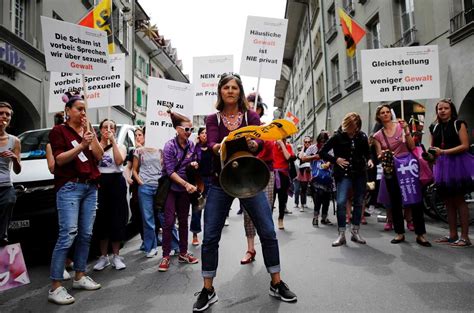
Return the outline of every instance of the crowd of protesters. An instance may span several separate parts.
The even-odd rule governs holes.
[[[190,118],[168,109],[176,135],[168,140],[163,148],[150,147],[145,144],[145,128],[135,128],[135,149],[128,152],[116,139],[116,123],[107,119],[101,121],[97,134],[88,122],[83,96],[78,93],[66,93],[63,98],[65,105],[64,117],[57,114],[55,125],[50,133],[47,151],[48,166],[55,179],[59,234],[51,260],[49,301],[58,304],[70,304],[76,300],[63,286],[63,280],[71,278],[64,266],[72,266],[75,272],[72,284],[74,289],[96,290],[102,287],[87,274],[87,262],[92,234],[99,240],[100,255],[92,269],[100,271],[109,266],[121,271],[128,266],[119,251],[125,239],[130,207],[132,224],[141,234],[143,255],[151,259],[158,254],[158,247],[162,245],[162,257],[156,267],[161,272],[166,272],[172,264],[170,256],[176,254],[179,263],[190,264],[202,263],[203,287],[193,307],[193,311],[203,311],[218,300],[213,283],[217,272],[219,241],[234,198],[223,189],[218,178],[221,168],[219,157],[222,141],[230,132],[249,125],[260,125],[266,105],[253,93],[246,97],[239,74],[229,73],[221,76],[218,87],[217,113],[207,116],[206,127],[200,127],[195,141],[190,139],[194,129]],[[332,247],[346,246],[346,227],[350,226],[350,239],[357,244],[371,244],[362,237],[361,226],[376,206],[387,210],[386,231],[394,229],[393,245],[405,241],[405,217],[408,230],[413,230],[419,246],[430,247],[426,232],[422,201],[418,195],[427,182],[433,181],[444,200],[448,212],[449,234],[433,242],[459,247],[472,246],[468,235],[469,211],[463,195],[473,190],[474,158],[469,152],[469,137],[465,121],[458,119],[456,108],[450,99],[442,99],[436,103],[436,119],[429,128],[431,139],[429,151],[425,151],[417,134],[405,120],[395,118],[390,105],[384,103],[378,107],[374,116],[379,128],[368,136],[362,130],[362,118],[355,112],[347,113],[334,133],[322,130],[314,139],[307,135],[296,149],[284,138],[275,141],[247,140],[248,151],[265,163],[271,178],[264,189],[253,197],[239,198],[248,248],[240,262],[243,266],[256,260],[255,235],[259,234],[264,262],[270,277],[270,295],[287,302],[295,302],[297,297],[282,280],[277,235],[272,216],[275,209],[278,230],[285,231],[284,216],[291,212],[288,208],[288,196],[294,196],[294,207],[303,212],[308,208],[307,196],[312,197],[313,209],[312,227],[333,225],[328,214],[331,199],[336,204],[337,230]],[[0,102],[0,242],[2,246],[8,244],[7,227],[15,199],[10,177],[10,169],[17,173],[21,172],[19,139],[5,132],[14,111],[8,103]],[[397,167],[412,161],[418,162],[421,174],[408,182],[397,173]],[[202,245],[201,260],[188,252],[189,232],[194,246]],[[167,184],[162,207],[157,206],[157,194],[162,194],[163,184]],[[458,215],[461,229],[458,234]]]

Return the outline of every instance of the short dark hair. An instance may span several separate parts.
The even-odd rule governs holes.
[[[0,108],[5,107],[9,109],[10,109],[11,113],[12,114],[13,114],[13,110],[11,105],[8,102],[2,101],[0,103]]]
[[[199,127],[198,132],[197,131],[198,137],[205,129],[206,131],[206,127]]]
[[[64,112],[60,111],[62,112],[59,112],[55,113],[54,118],[54,125],[57,126],[55,125],[60,125],[64,123]]]

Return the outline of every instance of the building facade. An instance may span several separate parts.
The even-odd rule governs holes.
[[[43,52],[40,15],[76,24],[99,1],[89,0],[38,0],[34,1],[20,0],[0,0],[0,101],[6,101],[12,104],[14,111],[10,132],[16,134],[33,129],[52,126],[54,113],[48,113],[49,74],[46,70],[45,60]],[[113,0],[112,17],[115,53],[125,53],[125,106],[113,106],[110,117],[119,123],[144,123],[146,116],[147,84],[148,76],[152,76],[188,82],[187,78],[182,72],[181,62],[177,58],[176,49],[171,48],[170,42],[165,40],[150,23],[150,19],[136,0]],[[107,108],[88,109],[88,116],[93,124],[107,117]]]
[[[441,84],[440,89],[441,98],[451,98],[459,111],[460,118],[467,120],[472,140],[472,131],[474,124],[474,61],[471,56],[474,51],[474,7],[473,1],[453,0],[415,1],[409,0],[288,0],[285,18],[289,18],[289,33],[286,43],[284,60],[289,69],[282,70],[282,79],[278,81],[275,89],[276,105],[283,112],[290,111],[297,114],[302,121],[309,119],[316,122],[315,129],[326,129],[332,131],[338,128],[345,114],[352,111],[358,112],[363,117],[363,131],[370,133],[374,126],[375,109],[381,102],[363,103],[361,77],[363,73],[360,60],[361,50],[422,45],[438,45]],[[338,8],[343,8],[349,16],[365,29],[366,35],[357,46],[355,58],[347,57],[344,38],[337,13]],[[407,99],[408,106],[422,104],[425,108],[425,119],[428,125],[435,117],[434,107],[437,99],[416,100],[412,101]],[[313,62],[306,62],[306,57],[308,42],[321,42],[322,62],[317,60],[317,48],[313,49]],[[306,92],[312,88],[316,90],[316,114],[308,114]],[[319,10],[316,16],[312,16],[313,26],[310,31],[306,31],[304,20]],[[293,140],[298,140],[304,135],[312,135],[311,131],[301,125],[300,132]],[[314,77],[313,81],[303,74],[311,67]],[[400,103],[391,103],[396,109]],[[324,68],[318,71],[318,66]]]

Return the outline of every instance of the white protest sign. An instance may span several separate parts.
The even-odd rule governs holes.
[[[176,130],[173,128],[171,120],[167,111],[169,106],[172,106],[172,110],[186,116],[192,121],[193,105],[193,86],[190,84],[174,81],[151,77],[148,78],[148,94],[146,124],[146,135],[145,139],[147,147],[152,147],[162,149],[167,141],[176,135]]]
[[[361,54],[363,97],[363,102],[384,101],[425,99],[440,98],[440,81],[439,70],[438,45],[431,45],[429,46],[422,46],[382,49],[362,50]]]
[[[194,115],[206,115],[216,112],[215,105],[217,99],[217,90],[218,84],[221,74],[231,72],[233,72],[233,55],[226,55],[224,56],[216,56],[194,57],[193,60],[193,74],[194,96]]]
[[[88,108],[93,108],[109,106],[125,106],[125,54],[109,54],[110,75],[94,76],[85,76],[87,93]],[[67,91],[77,90],[81,92],[83,88],[82,79],[82,75],[78,74],[51,72],[50,75],[49,101],[49,112],[51,113],[64,110],[65,103],[62,100],[62,95]]]
[[[282,61],[285,45],[288,20],[262,17],[248,16],[240,69],[240,74],[242,75],[279,80],[281,76]]]
[[[74,73],[90,75],[106,75],[110,74],[110,69],[108,63],[108,49],[107,36],[106,32],[95,29],[77,25],[41,16],[43,44],[47,70],[53,72],[59,72]]]

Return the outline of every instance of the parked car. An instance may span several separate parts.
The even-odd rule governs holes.
[[[46,146],[49,141],[49,137],[50,128],[27,131],[18,136],[21,142],[21,156],[22,172],[18,175],[12,173],[12,179],[17,195],[17,200],[9,227],[8,234],[11,242],[21,242],[23,249],[38,248],[47,245],[50,249],[58,237],[58,223],[56,205],[56,193],[54,189],[54,176],[49,172],[46,159]],[[134,135],[135,126],[123,124],[117,124],[117,142],[127,146],[127,151],[135,146]],[[97,132],[99,125],[93,125]]]

